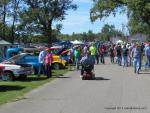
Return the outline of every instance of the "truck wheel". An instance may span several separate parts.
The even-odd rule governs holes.
[[[15,79],[15,77],[12,72],[4,72],[4,74],[7,78],[8,81],[14,81]]]
[[[53,67],[55,70],[59,70],[61,67],[62,66],[58,63],[54,63],[53,66]]]
[[[32,69],[32,73],[33,75],[37,75],[38,74],[38,70],[34,67]]]

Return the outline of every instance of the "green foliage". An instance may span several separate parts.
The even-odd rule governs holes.
[[[26,5],[27,3],[28,8],[22,12],[21,17],[22,21],[23,19],[22,24],[27,29],[25,30],[30,30],[27,32],[32,32],[30,33],[35,34],[37,33],[42,35],[46,37],[48,42],[51,43],[53,36],[52,30],[53,32],[52,26],[54,21],[61,21],[65,19],[66,11],[70,9],[76,10],[75,9],[77,8],[75,4],[72,3],[72,0],[25,0]],[[61,28],[60,26],[59,29]]]
[[[55,27],[54,25],[54,21],[56,24],[59,20],[60,21],[64,20],[67,13],[66,12],[71,9],[75,10],[77,7],[74,3],[73,5],[73,0],[0,0],[0,26],[1,28],[0,33],[0,37],[13,43],[13,42],[17,40],[19,41],[28,42],[36,40],[37,37],[35,36],[40,35],[40,37],[46,37],[38,40],[43,42],[43,41],[51,43],[51,41],[55,40],[57,35],[59,34],[62,27],[62,25],[58,24],[57,23]],[[9,21],[9,22],[6,21],[10,20]],[[53,26],[54,28],[51,27]],[[32,36],[32,40],[31,38]]]
[[[125,5],[125,4],[123,0],[93,0],[94,2],[93,8],[91,8],[90,12],[91,16],[90,17],[92,22],[96,21],[98,18],[103,19],[104,17],[108,17],[111,13],[112,14],[115,16],[117,9],[121,7],[122,9]]]
[[[64,34],[60,34],[58,39],[60,40],[64,39],[62,40],[71,40],[69,41],[75,40],[90,41],[97,41],[95,40],[100,41],[110,41],[110,38],[114,36],[119,36],[123,37],[124,36],[122,32],[118,30],[117,31],[113,25],[109,25],[107,24],[105,25],[104,25],[101,32],[99,33],[94,33],[92,32],[94,31],[90,30],[86,33],[87,32],[79,33],[74,33],[71,35]]]
[[[150,1],[148,0],[93,0],[94,4],[92,9],[91,7],[90,15],[91,13],[91,21],[93,22],[97,20],[98,18],[102,19],[109,16],[110,14],[114,14],[114,17],[117,11],[124,12],[125,8],[127,10],[129,19],[130,19],[129,26],[130,32],[132,33],[139,32],[148,34],[150,33],[148,29],[150,28]]]
[[[101,32],[102,33],[101,36],[102,40],[105,41],[110,41],[110,38],[115,36],[119,36],[123,37],[123,33],[121,31],[117,30],[116,30],[114,25],[111,25],[105,24],[102,29]]]
[[[150,37],[149,35],[146,39],[147,42],[150,42]]]

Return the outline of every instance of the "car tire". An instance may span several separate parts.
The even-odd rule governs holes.
[[[61,65],[58,63],[54,63],[53,66],[54,69],[57,70],[61,69]]]
[[[38,70],[34,67],[32,69],[32,73],[33,75],[37,75],[38,74]]]
[[[12,72],[4,72],[4,74],[7,78],[8,81],[14,81],[15,79],[15,77]]]
[[[27,79],[27,75],[21,75],[21,77],[20,75],[21,79]]]

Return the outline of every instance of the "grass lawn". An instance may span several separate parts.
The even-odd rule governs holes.
[[[44,76],[39,77],[33,76],[28,76],[28,78],[24,80],[17,80],[12,82],[10,81],[0,81],[0,105],[11,101],[16,101],[20,99],[23,99],[24,98],[23,95],[28,92],[35,88],[37,88],[37,87],[42,85],[48,82],[49,82],[54,79],[57,78],[58,75],[61,75],[67,72],[67,70],[58,70],[56,71],[57,70],[53,71],[53,77],[48,79]]]

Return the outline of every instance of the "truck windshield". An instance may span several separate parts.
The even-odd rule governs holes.
[[[10,55],[10,57],[16,56],[19,52],[11,52]]]

